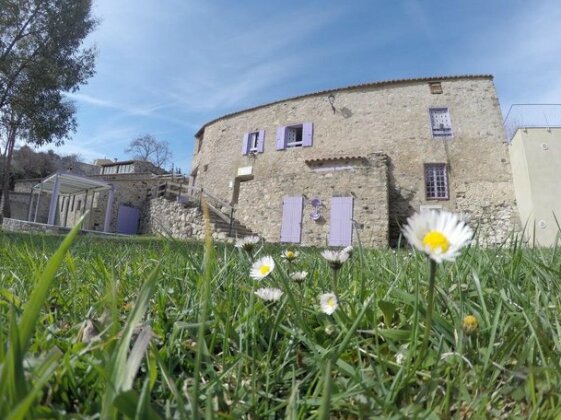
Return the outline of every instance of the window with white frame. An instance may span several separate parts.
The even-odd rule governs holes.
[[[242,150],[242,155],[255,154],[264,152],[265,131],[263,130],[256,131],[246,132],[243,137]]]
[[[312,147],[313,143],[313,134],[314,128],[312,122],[305,122],[301,124],[295,124],[287,126],[278,127],[276,137],[276,150],[283,150],[289,148],[301,148]]]
[[[111,166],[106,166],[102,168],[102,174],[116,174],[118,166],[117,165],[113,165]]]
[[[249,153],[254,153],[258,152],[258,151],[259,132],[253,132],[248,134],[248,145]]]
[[[433,138],[452,138],[453,136],[450,114],[448,108],[431,108],[429,112],[430,112],[430,120]]]
[[[449,198],[447,170],[446,164],[442,163],[433,163],[429,164],[425,164],[424,168],[425,176],[425,187],[426,199],[436,199],[445,200]]]
[[[294,148],[303,146],[303,125],[297,125],[295,126],[290,126],[286,128],[286,148]]]

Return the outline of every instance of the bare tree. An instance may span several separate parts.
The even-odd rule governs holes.
[[[160,141],[150,134],[147,134],[132,140],[125,152],[126,153],[132,155],[134,159],[149,161],[159,168],[163,169],[165,165],[171,161],[172,157],[168,142],[164,141]]]

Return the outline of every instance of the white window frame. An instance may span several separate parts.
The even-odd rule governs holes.
[[[288,148],[299,148],[303,147],[303,124],[299,124],[297,125],[288,126],[286,127],[285,136],[285,147]],[[300,138],[301,139],[294,141],[290,142],[288,141],[289,131],[292,130],[295,132],[295,137],[297,138],[299,132]]]
[[[256,132],[252,132],[248,133],[248,153],[256,153],[258,152],[259,132],[260,131],[254,131]]]
[[[449,139],[453,138],[453,132],[450,111],[448,107],[430,107],[429,110],[429,121],[432,135],[433,139]],[[449,123],[449,126],[447,127],[442,124],[438,128],[433,125],[434,114],[439,112],[445,112],[447,115]]]
[[[443,163],[428,163],[424,165],[424,174],[425,196],[426,200],[449,200],[450,195],[449,188],[447,164]]]

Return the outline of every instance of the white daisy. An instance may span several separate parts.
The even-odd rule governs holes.
[[[407,344],[401,346],[398,351],[395,355],[395,360],[398,365],[403,365],[407,355],[408,346]]]
[[[252,265],[250,272],[250,277],[256,280],[261,280],[269,275],[273,270],[275,266],[274,259],[270,256],[266,256],[261,258]]]
[[[257,236],[248,236],[243,238],[236,241],[235,247],[242,249],[248,252],[254,251],[253,250],[260,241],[260,238]]]
[[[333,293],[327,293],[319,295],[321,310],[326,314],[330,315],[334,313],[338,306],[337,296]]]
[[[303,282],[306,278],[308,274],[308,272],[304,271],[298,271],[300,272],[295,272],[290,274],[291,279],[297,282]]]
[[[280,289],[274,288],[262,287],[264,288],[260,288],[254,292],[257,296],[265,301],[278,301],[284,293]]]
[[[281,257],[287,261],[290,262],[294,261],[299,255],[300,254],[296,251],[290,250],[286,250],[282,252]]]
[[[322,256],[327,262],[333,270],[337,270],[341,268],[344,262],[348,260],[349,254],[342,251],[338,251],[326,250],[321,253]]]
[[[349,258],[351,258],[353,254],[353,250],[354,250],[352,245],[349,245],[341,250],[341,252],[344,252],[348,254],[349,256]]]
[[[437,212],[433,211],[426,211],[412,215],[407,221],[407,226],[403,229],[403,233],[409,243],[419,250],[424,252],[433,260],[438,263],[445,261],[454,261],[459,254],[461,248],[469,244],[473,236],[473,232],[471,228],[462,221],[454,214],[444,211]]]

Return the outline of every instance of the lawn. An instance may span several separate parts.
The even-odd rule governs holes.
[[[516,244],[487,250],[471,244],[456,261],[438,265],[431,332],[425,335],[428,265],[426,256],[410,250],[364,250],[356,246],[352,256],[335,274],[320,254],[323,249],[301,248],[293,263],[280,258],[285,246],[260,245],[251,253],[228,245],[153,239],[126,240],[77,236],[74,241],[54,236],[0,233],[0,418],[61,418],[75,413],[86,418],[274,418],[492,418],[561,418],[561,253],[556,249],[529,249]],[[251,263],[269,254],[275,261],[275,269],[260,282],[250,278]],[[323,312],[319,296],[336,288],[339,304],[331,316]],[[276,287],[284,292],[278,301],[264,301],[254,293],[260,287]],[[303,281],[294,281],[289,274],[303,270],[308,273]]]

